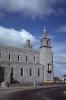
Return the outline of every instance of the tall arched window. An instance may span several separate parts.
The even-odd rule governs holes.
[[[48,64],[48,73],[51,73],[52,69],[51,64]]]
[[[18,56],[18,62],[19,60],[19,54]]]
[[[21,76],[24,76],[24,68],[22,66],[21,71]]]
[[[40,69],[38,67],[38,76],[40,76]]]
[[[1,57],[1,52],[0,54],[0,59]]]
[[[49,43],[47,39],[47,45],[48,47],[48,43]]]
[[[34,63],[35,61],[35,55],[34,57]]]
[[[30,67],[30,76],[32,76],[32,69]]]
[[[10,80],[10,82],[13,83],[13,66],[11,69]]]
[[[10,60],[10,52],[9,54],[9,62]]]
[[[27,61],[27,55],[26,57],[26,63]]]

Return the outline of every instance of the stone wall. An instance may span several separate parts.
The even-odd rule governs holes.
[[[25,48],[27,49],[23,48],[24,49],[12,48],[7,47],[9,48],[3,47],[0,48],[0,55],[1,53],[0,57],[1,55],[0,60],[0,66],[5,68],[4,79],[4,81],[6,81],[10,82],[11,68],[13,68],[13,76],[14,80],[15,80],[21,83],[28,83],[31,82],[29,83],[37,82],[35,83],[39,82],[39,83],[43,81],[43,67],[40,63],[39,65],[39,51],[37,50],[29,49]],[[24,75],[22,77],[21,74],[21,69],[22,67],[24,71]],[[40,72],[39,71],[40,75],[38,77],[38,68]],[[32,74],[30,77],[30,67],[31,69],[31,74]],[[19,62],[18,59],[18,54],[19,56]],[[27,63],[26,60],[26,55],[27,57]],[[9,55],[10,53],[10,57],[9,59]]]

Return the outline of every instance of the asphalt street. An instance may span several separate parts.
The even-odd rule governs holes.
[[[30,89],[24,90],[24,91],[20,89],[16,91],[13,91],[6,89],[8,90],[5,89],[3,89],[3,90],[1,88],[0,93],[1,91],[2,90],[2,94],[4,90],[7,91],[8,91],[8,92],[5,93],[4,91],[4,94],[1,95],[3,96],[0,96],[0,100],[66,100],[66,86],[61,86],[63,87],[54,87],[42,88],[34,89]],[[12,92],[9,92],[9,90],[10,91]]]

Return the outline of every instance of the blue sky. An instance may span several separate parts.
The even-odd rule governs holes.
[[[54,72],[55,76],[61,76],[65,74],[66,74],[66,37],[66,6],[66,0],[0,0],[0,45],[13,46],[20,47],[25,43],[26,39],[30,39],[33,43],[33,44],[35,43],[34,47],[39,47],[39,40],[41,35],[43,31],[44,26],[45,26],[48,32],[49,36],[51,39],[51,43],[53,48],[54,58]]]

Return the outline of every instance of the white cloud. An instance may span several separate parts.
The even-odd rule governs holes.
[[[61,42],[62,41],[56,41],[56,38],[55,41],[53,44],[54,58],[54,69],[55,75],[61,76],[65,74],[66,74],[66,42],[65,41]],[[66,32],[66,25],[62,25],[58,27],[56,31],[56,33],[60,32],[59,33],[61,32],[63,32],[61,33]]]
[[[29,1],[25,0],[0,0],[0,8],[1,10],[5,10],[9,12],[19,12],[25,15],[27,15],[33,17],[39,16],[40,17],[46,15],[50,15],[52,13],[56,13],[54,7],[53,9],[53,5],[54,5],[59,2],[60,3],[64,0],[49,0],[51,1],[47,0],[27,0]],[[57,10],[57,14],[59,11],[60,10]],[[61,9],[63,12],[62,8]]]
[[[66,74],[66,41],[59,41],[59,40],[58,38],[58,42],[56,38],[57,38],[56,36],[54,41],[53,39],[53,44],[52,42],[53,46],[54,60],[54,72],[56,76],[61,76],[65,74]],[[58,27],[56,31],[57,35],[59,33],[57,32],[62,33],[66,33],[66,25],[62,25]],[[61,35],[61,34],[60,33],[60,35]]]
[[[54,60],[54,72],[56,76],[62,76],[62,75],[66,74],[66,45],[65,47],[66,43],[64,41],[63,43],[55,41],[54,45],[53,46]]]
[[[66,25],[62,25],[59,27],[58,28],[56,32],[66,32]]]
[[[35,37],[30,33],[23,29],[19,30],[21,31],[14,30],[16,29],[11,29],[5,28],[1,26],[0,27],[0,45],[4,45],[13,46],[21,47],[22,45],[23,44],[24,44],[27,39],[30,39],[33,43],[35,41]]]

